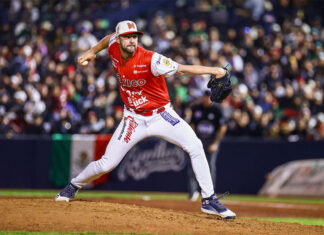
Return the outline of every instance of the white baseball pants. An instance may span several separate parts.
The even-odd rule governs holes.
[[[145,138],[152,136],[160,137],[180,147],[189,154],[194,172],[197,180],[202,190],[201,193],[204,198],[212,195],[214,191],[212,180],[207,160],[203,148],[202,144],[189,124],[185,121],[174,111],[170,104],[169,104],[165,106],[165,111],[151,116],[142,116],[126,109],[124,109],[123,118],[107,146],[105,153],[100,160],[91,162],[78,176],[72,179],[71,183],[80,188],[84,186],[102,175],[113,170],[121,161],[129,150],[137,143]]]

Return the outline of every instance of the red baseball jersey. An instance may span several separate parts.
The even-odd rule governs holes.
[[[127,61],[123,61],[119,48],[119,45],[116,40],[116,36],[115,35],[111,37],[109,44],[108,53],[110,58],[118,80],[120,92],[123,102],[129,107],[139,111],[149,110],[153,110],[165,105],[170,102],[170,100],[166,84],[164,75],[169,76],[174,74],[178,68],[178,64],[170,59],[163,56],[157,53],[150,51],[138,46],[136,51],[133,57]]]

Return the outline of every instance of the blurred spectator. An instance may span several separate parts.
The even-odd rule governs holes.
[[[98,43],[98,41],[96,37],[90,33],[90,29],[88,27],[84,26],[81,29],[81,36],[78,38],[77,43],[77,47],[80,53],[81,53],[89,49],[94,46]]]
[[[99,119],[97,116],[96,112],[91,110],[87,113],[86,120],[81,126],[80,129],[80,133],[83,134],[99,133],[103,130],[105,126],[105,122],[103,119]]]
[[[33,118],[32,120],[29,124],[26,129],[26,134],[38,134],[38,135],[42,134],[46,134],[46,131],[43,126],[43,120],[42,116],[38,115],[34,117]]]
[[[324,140],[324,49],[324,31],[320,0],[308,1],[276,1],[266,0],[228,1],[196,0],[178,1],[166,0],[168,8],[148,12],[141,9],[136,21],[143,31],[150,32],[140,39],[143,46],[174,58],[177,62],[210,66],[221,66],[229,62],[233,68],[232,74],[233,92],[221,105],[223,115],[228,121],[228,136],[250,136],[270,138],[282,138],[290,141]],[[118,91],[118,81],[107,63],[111,63],[106,53],[99,54],[97,60],[82,68],[75,64],[78,55],[97,43],[97,39],[113,31],[115,22],[109,18],[110,13],[137,7],[138,0],[130,1],[98,1],[90,4],[86,1],[27,1],[15,0],[1,2],[0,6],[5,17],[0,17],[0,133],[8,137],[25,134],[78,133],[107,133],[115,128],[120,120],[123,109]],[[205,91],[209,76],[169,77],[167,82],[171,98],[177,111],[188,121],[192,108]],[[155,1],[147,1],[148,7],[153,6]]]
[[[114,118],[111,116],[107,116],[105,119],[105,123],[104,127],[100,132],[100,133],[105,134],[109,134],[113,133],[116,127],[116,124]]]
[[[53,117],[51,133],[58,133],[67,134],[71,134],[76,132],[76,127],[72,121],[71,114],[65,109],[60,109],[57,115]]]

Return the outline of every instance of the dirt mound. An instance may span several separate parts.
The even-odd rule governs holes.
[[[244,217],[293,217],[316,218],[324,218],[324,205],[299,204],[289,203],[248,202],[238,201],[222,201],[223,203],[235,212],[237,212],[239,216]],[[89,201],[104,201],[114,203],[128,204],[132,204],[149,207],[165,209],[170,209],[178,211],[196,212],[200,212],[201,202],[199,201],[194,202],[190,201],[168,200],[152,200],[130,199],[116,199],[103,198],[99,199],[78,199],[76,200]]]
[[[190,203],[191,207],[196,209],[191,212],[181,209],[176,210],[147,207],[149,205],[135,205],[136,202],[142,200],[131,200],[127,203],[133,203],[134,205],[127,204],[126,201],[115,201],[108,202],[107,199],[93,200],[76,200],[70,203],[62,203],[54,202],[53,198],[49,199],[39,198],[0,198],[0,230],[29,231],[83,232],[114,232],[121,233],[125,232],[130,233],[177,234],[257,234],[324,234],[324,227],[316,226],[305,226],[297,224],[276,223],[259,221],[252,219],[244,219],[238,218],[233,221],[226,221],[218,219],[214,216],[203,214],[199,212],[199,204],[195,203]],[[164,201],[148,201],[163,205]],[[178,204],[182,204],[182,201],[174,201]],[[168,205],[169,208],[175,208],[171,205]],[[236,206],[232,205],[233,211]]]

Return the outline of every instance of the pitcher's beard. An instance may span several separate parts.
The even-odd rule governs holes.
[[[121,49],[126,53],[130,55],[133,55],[135,52],[137,48],[134,44],[133,46],[129,47],[131,46],[125,47],[121,46]]]

